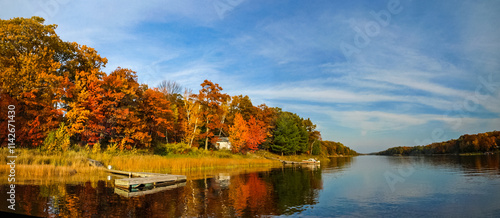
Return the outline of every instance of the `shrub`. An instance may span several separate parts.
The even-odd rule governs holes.
[[[108,145],[106,149],[106,152],[111,153],[112,153],[112,154],[117,152],[118,148],[118,144],[116,143],[112,143]]]
[[[101,151],[101,144],[98,142],[94,144],[92,148],[92,153],[97,154],[95,153],[100,153]]]
[[[61,123],[58,129],[53,131],[50,131],[48,135],[44,140],[42,150],[51,153],[64,152],[68,150],[70,146],[70,138],[66,131],[65,132],[65,127],[64,123]]]
[[[154,151],[154,153],[160,155],[179,154],[185,154],[190,152],[192,150],[191,149],[187,144],[183,143],[169,143],[167,144],[161,144],[156,147]]]

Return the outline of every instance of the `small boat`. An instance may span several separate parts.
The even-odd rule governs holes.
[[[307,160],[303,160],[302,163],[316,164],[320,164],[320,161],[313,158],[311,158]]]

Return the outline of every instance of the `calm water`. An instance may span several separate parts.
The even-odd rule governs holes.
[[[443,216],[450,217],[500,217],[500,158],[498,154],[487,156],[459,157],[451,156],[421,157],[403,157],[363,156],[351,158],[334,158],[328,164],[324,164],[319,168],[280,168],[267,171],[235,175],[219,174],[196,180],[189,180],[178,188],[167,187],[130,193],[115,190],[112,180],[105,178],[101,181],[92,183],[43,185],[18,185],[17,190],[17,212],[40,216],[65,216],[142,217],[178,217],[183,216],[194,217],[203,216],[218,217],[270,215],[274,216],[327,217],[423,217]],[[6,201],[2,200],[0,204],[1,210],[7,211]],[[4,197],[7,190],[7,185],[1,185],[0,190]],[[126,195],[138,195],[132,197]]]

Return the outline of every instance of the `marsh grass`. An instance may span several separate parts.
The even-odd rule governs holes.
[[[106,177],[107,173],[103,170],[93,167],[88,166],[76,168],[73,165],[72,167],[66,166],[40,165],[16,165],[15,171],[16,169],[15,178],[17,184],[48,184],[61,182],[64,183],[75,183],[87,181],[96,181],[101,180]],[[8,165],[0,165],[0,175],[6,178],[10,169]],[[7,183],[7,180],[3,181]]]
[[[280,165],[280,163],[276,161],[266,159],[256,155],[249,154],[245,155],[237,154],[233,154],[228,151],[204,152],[185,155],[171,155],[163,156],[151,154],[127,154],[115,155],[104,153],[102,153],[91,155],[92,158],[102,162],[106,165],[110,165],[115,169],[131,171],[142,171],[168,173],[184,173],[200,171],[205,171],[215,169],[230,169],[241,168],[264,167],[275,167]]]
[[[199,150],[185,154],[157,155],[150,151],[144,150],[137,150],[122,152],[94,152],[83,149],[77,151],[71,150],[61,153],[51,153],[35,149],[16,149],[16,177],[28,178],[71,177],[77,175],[92,175],[100,169],[89,166],[88,158],[94,159],[99,161],[106,165],[111,165],[115,169],[130,171],[145,172],[151,172],[179,174],[205,174],[209,172],[224,170],[277,167],[282,166],[280,162],[263,158],[260,154],[233,154],[229,151],[211,151]],[[7,163],[8,149],[0,148],[0,160],[4,163]],[[8,174],[9,166],[5,164],[0,165],[0,174]]]
[[[16,155],[17,157],[15,161],[17,165],[43,165],[64,166],[77,168],[80,167],[88,166],[87,158],[85,153],[81,152],[72,151],[68,151],[63,153],[51,153],[43,152],[39,150],[35,149],[16,149]],[[8,161],[7,156],[13,154],[9,154],[7,148],[2,148],[0,151],[0,157],[2,162],[5,163]]]
[[[34,149],[16,149],[15,170],[15,174],[16,182],[37,181],[48,182],[53,180],[66,182],[71,181],[82,181],[83,177],[89,180],[90,176],[100,176],[105,175],[105,171],[89,166],[86,155],[84,152],[68,151],[62,154],[49,153]],[[0,166],[0,175],[7,177],[10,170],[10,165],[5,164],[9,161],[6,156],[10,155],[7,148],[0,148],[0,159],[2,163]]]

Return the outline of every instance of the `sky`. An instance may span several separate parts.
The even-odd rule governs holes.
[[[293,1],[237,0],[187,0],[117,1],[27,0],[15,1],[1,0],[0,5],[0,18],[43,16],[48,24],[57,24],[56,33],[65,41],[72,41],[95,48],[109,62],[104,70],[108,74],[118,67],[131,69],[137,72],[139,82],[155,88],[161,80],[171,80],[196,92],[205,78],[217,83],[230,95],[248,95],[255,105],[263,104],[293,112],[305,118],[310,118],[321,132],[323,140],[339,141],[357,151],[364,153],[379,151],[396,146],[415,146],[457,138],[461,135],[500,130],[500,12],[500,1],[488,0],[455,1],[367,0],[354,1],[336,0]]]

